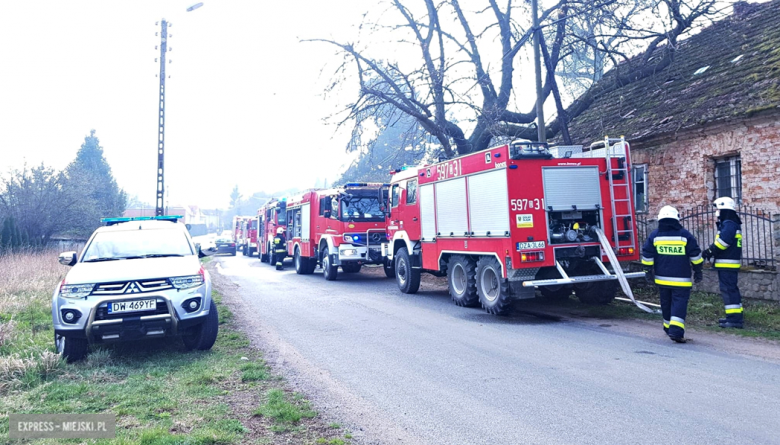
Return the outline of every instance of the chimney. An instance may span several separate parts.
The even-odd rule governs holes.
[[[757,9],[758,9],[759,5],[754,3],[749,3],[746,1],[738,1],[733,4],[733,12],[734,18],[740,20],[745,18]]]

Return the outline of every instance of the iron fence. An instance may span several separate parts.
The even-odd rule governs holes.
[[[776,216],[763,210],[745,206],[739,209],[738,213],[742,222],[742,266],[750,267],[767,270],[776,270],[776,262],[774,240],[774,220]],[[713,243],[717,230],[717,218],[715,209],[710,206],[701,205],[692,209],[679,212],[682,225],[695,236],[701,248],[705,249]],[[642,243],[657,226],[657,220],[649,218],[648,214],[638,214],[637,219],[638,236]]]

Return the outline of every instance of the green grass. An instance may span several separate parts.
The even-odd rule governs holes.
[[[304,418],[311,418],[316,416],[316,412],[311,410],[307,401],[296,395],[289,397],[282,390],[274,388],[268,391],[266,395],[266,402],[257,409],[254,414],[272,419],[274,423],[273,431],[285,431],[296,425]]]
[[[780,340],[780,303],[776,302],[743,298],[745,329],[733,329],[725,330],[718,327],[718,319],[725,317],[724,306],[720,295],[702,292],[692,292],[689,302],[686,323],[687,327],[696,329],[730,333],[747,337],[754,337]],[[582,305],[572,297],[566,302],[550,302],[545,304],[564,305],[573,309],[579,309],[583,311],[585,316],[599,318],[630,318],[651,320],[660,322],[660,315],[654,314],[648,314],[640,310],[630,303],[620,301],[616,301],[609,305],[603,306]],[[656,304],[660,302],[657,289],[650,287],[638,287],[633,289],[636,299]]]

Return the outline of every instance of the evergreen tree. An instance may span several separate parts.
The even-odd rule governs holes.
[[[99,140],[95,135],[95,130],[91,130],[78,152],[76,158],[66,169],[70,187],[84,198],[80,209],[84,217],[76,232],[87,235],[99,225],[101,218],[122,216],[127,204],[127,194],[119,188],[114,178],[110,167],[104,156],[103,148],[99,145]]]

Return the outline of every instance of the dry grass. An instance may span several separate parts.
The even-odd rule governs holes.
[[[0,255],[0,314],[12,315],[20,313],[33,306],[40,305],[42,301],[50,299],[54,288],[58,282],[64,278],[68,269],[58,263],[58,253],[50,250],[41,252],[14,252]]]
[[[6,393],[9,389],[33,385],[38,382],[45,381],[60,373],[63,368],[62,360],[52,349],[50,319],[48,314],[52,292],[57,283],[65,276],[67,269],[58,263],[56,251],[23,251],[0,254],[0,394]]]

